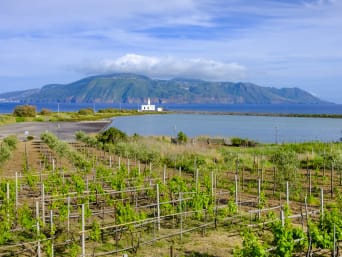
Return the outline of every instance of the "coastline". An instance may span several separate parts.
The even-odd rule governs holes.
[[[311,118],[335,118],[340,119],[342,118],[342,114],[312,114],[292,113],[268,113],[248,112],[235,112],[215,111],[166,111],[163,113],[168,114],[191,114],[212,115],[216,115],[247,116],[255,116],[276,117],[292,117]]]

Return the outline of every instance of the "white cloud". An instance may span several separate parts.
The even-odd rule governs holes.
[[[238,80],[249,81],[262,85],[281,85],[296,86],[323,94],[335,90],[341,90],[342,74],[342,35],[339,31],[342,26],[342,0],[261,0],[257,1],[239,0],[175,0],[171,1],[149,0],[21,0],[0,0],[0,76],[25,76],[29,78],[23,83],[20,77],[17,82],[13,79],[12,85],[24,87],[41,86],[35,82],[45,75],[44,83],[70,81],[88,74],[116,72],[135,72],[158,78],[188,77],[212,80]],[[110,56],[120,58],[106,59]],[[87,63],[80,68],[80,63]]]
[[[222,81],[234,81],[243,79],[245,75],[246,69],[245,67],[236,63],[224,63],[213,60],[197,58],[195,59],[188,59],[172,57],[160,57],[146,56],[134,54],[127,54],[116,59],[107,59],[94,64],[81,67],[81,71],[90,74],[124,72],[128,72],[140,74],[156,78],[171,78],[178,77]]]

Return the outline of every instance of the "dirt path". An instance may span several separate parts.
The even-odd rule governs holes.
[[[25,165],[25,148],[28,155],[28,162],[29,168],[35,170],[39,170],[39,159],[40,161],[39,145],[37,148],[37,142],[35,141],[31,141],[25,142],[22,141],[18,142],[17,147],[12,153],[12,157],[2,165],[0,172],[1,176],[11,176],[11,177],[15,176],[15,173],[18,172],[18,173],[23,172]]]
[[[30,135],[37,139],[43,132],[47,131],[51,132],[55,134],[62,140],[66,140],[71,141],[75,139],[75,132],[79,131],[83,131],[88,134],[89,133],[96,133],[98,132],[110,124],[109,119],[104,121],[93,121],[71,122],[31,122],[15,123],[3,126],[0,126],[0,139],[1,139],[10,135],[16,135],[19,140],[24,140],[26,134]]]

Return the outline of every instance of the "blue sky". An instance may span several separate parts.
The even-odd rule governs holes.
[[[0,0],[0,92],[37,88],[49,83],[68,83],[89,75],[113,72],[134,72],[156,78],[186,77],[220,81],[240,81],[251,82],[262,86],[283,87],[299,87],[323,99],[342,104],[342,0],[260,0],[256,1],[238,0],[176,0],[170,1],[150,0]]]

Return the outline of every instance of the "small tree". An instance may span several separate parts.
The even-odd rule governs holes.
[[[289,150],[283,147],[281,147],[271,155],[271,160],[273,163],[277,168],[277,173],[276,180],[277,186],[283,189],[285,188],[285,182],[288,181],[293,185],[295,186],[298,182],[296,178],[297,168],[298,170],[299,163],[296,152],[292,150]]]
[[[97,135],[97,139],[98,141],[104,143],[102,144],[111,143],[116,143],[122,141],[126,141],[127,139],[127,134],[118,129],[113,127],[112,127],[107,130]]]
[[[13,112],[13,115],[17,117],[35,117],[36,115],[36,107],[31,105],[19,105],[17,106],[16,106]]]
[[[52,114],[52,111],[48,109],[44,108],[42,108],[40,112],[40,115],[48,115]]]
[[[80,109],[78,112],[78,114],[83,115],[94,115],[94,110],[91,108],[83,108],[85,109]]]
[[[188,139],[187,135],[184,133],[185,132],[180,131],[177,135],[177,143],[181,143],[179,144],[186,143]]]

